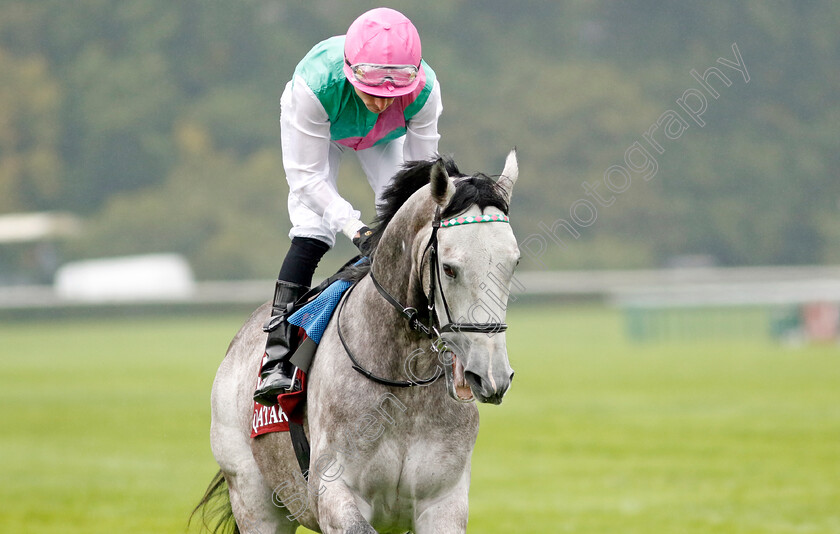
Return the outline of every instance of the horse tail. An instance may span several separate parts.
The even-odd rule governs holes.
[[[188,527],[195,515],[200,512],[201,521],[206,528],[214,534],[241,534],[233,515],[228,486],[220,469],[212,479],[202,498],[192,512],[188,521]]]

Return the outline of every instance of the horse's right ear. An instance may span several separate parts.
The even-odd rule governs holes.
[[[431,170],[430,181],[431,194],[435,201],[439,206],[444,207],[448,204],[455,192],[455,187],[452,181],[449,177],[446,171],[443,159],[439,158],[433,165]]]

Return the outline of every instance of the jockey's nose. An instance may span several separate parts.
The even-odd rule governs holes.
[[[394,99],[390,98],[374,98],[372,103],[373,111],[378,112],[376,113],[381,113],[387,109],[393,103]]]

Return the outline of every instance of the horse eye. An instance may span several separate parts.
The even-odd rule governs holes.
[[[443,264],[442,267],[444,273],[447,277],[455,279],[456,275],[455,270],[453,269],[451,265],[447,264]]]

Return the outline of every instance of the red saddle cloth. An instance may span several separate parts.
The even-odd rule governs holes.
[[[296,378],[300,380],[301,389],[293,392],[278,395],[278,405],[268,407],[254,401],[251,438],[261,435],[274,432],[289,432],[289,421],[295,422],[299,424],[303,424],[303,408],[306,396],[305,391],[306,376],[302,371],[297,370]],[[259,368],[255,387],[259,384]],[[260,367],[262,369],[262,360]]]

